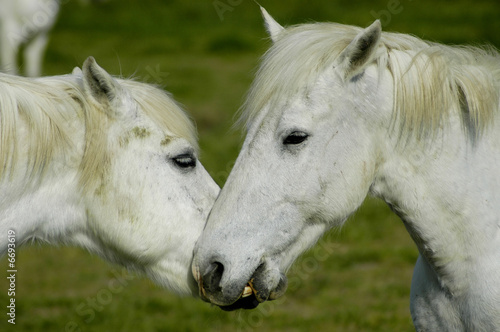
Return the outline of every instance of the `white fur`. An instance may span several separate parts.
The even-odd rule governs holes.
[[[15,75],[18,71],[17,55],[22,45],[24,48],[24,60],[26,68],[25,72],[27,76],[40,76],[42,66],[43,56],[48,40],[48,34],[55,22],[59,11],[60,4],[60,0],[0,0],[0,40],[1,60],[2,70]]]
[[[89,58],[81,70],[74,71],[75,75],[30,79],[0,74],[0,127],[3,133],[0,148],[0,235],[0,254],[7,252],[7,230],[15,230],[17,246],[34,241],[81,246],[110,261],[143,273],[161,285],[181,294],[192,293],[197,288],[189,272],[194,245],[204,226],[206,218],[219,189],[197,159],[197,144],[193,125],[185,114],[166,93],[157,88],[141,83],[113,78]],[[175,157],[190,154],[196,163],[195,167],[181,168],[174,161]]]
[[[263,263],[270,276],[269,287],[277,287],[280,273],[286,271],[301,252],[312,245],[325,230],[342,224],[360,206],[367,194],[383,198],[401,218],[421,253],[416,266],[412,284],[411,311],[417,331],[500,331],[500,125],[499,99],[500,83],[500,58],[495,51],[444,46],[425,42],[410,36],[379,32],[380,23],[364,29],[332,24],[313,24],[287,28],[265,56],[244,107],[243,120],[247,125],[248,131],[243,147],[232,171],[214,206],[203,234],[196,246],[193,269],[199,278],[215,260],[224,266],[219,289],[241,288],[252,276],[257,267]],[[308,133],[308,138],[300,145],[284,145],[283,140],[294,131]],[[218,298],[213,294],[205,294],[208,299]]]

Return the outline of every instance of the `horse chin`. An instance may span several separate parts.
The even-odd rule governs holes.
[[[219,306],[219,308],[225,311],[233,311],[239,309],[253,309],[257,307],[260,303],[260,302],[253,293],[252,295],[251,295],[247,297],[240,297],[237,301],[230,305],[224,306]]]
[[[227,311],[231,311],[239,309],[253,309],[257,307],[260,303],[267,301],[275,300],[284,295],[287,287],[287,278],[282,274],[277,287],[270,291],[265,288],[258,288],[259,284],[253,277],[248,283],[239,299],[231,305],[223,306],[219,306],[222,310]],[[248,292],[247,289],[251,289]]]
[[[141,270],[137,269],[141,274],[143,274],[153,281],[159,286],[181,296],[189,296],[198,297],[198,286],[196,281],[191,273],[190,269],[176,262],[161,261],[154,264],[152,264],[146,268]]]

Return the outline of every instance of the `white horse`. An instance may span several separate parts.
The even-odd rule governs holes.
[[[366,29],[330,23],[306,24],[284,29],[264,12],[273,44],[265,56],[244,106],[243,120],[247,123],[247,136],[237,161],[209,216],[206,227],[195,248],[192,272],[198,280],[202,297],[220,306],[251,307],[260,302],[280,296],[286,288],[285,273],[297,256],[313,244],[328,228],[340,226],[360,206],[367,194],[382,198],[400,216],[421,253],[414,271],[411,295],[411,312],[417,331],[500,331],[500,56],[496,51],[467,47],[451,47],[423,41],[407,35],[382,32],[379,20]]]
[[[26,242],[40,241],[52,244],[64,244],[82,247],[108,260],[144,274],[161,285],[181,294],[198,292],[190,269],[194,245],[202,231],[209,211],[219,191],[218,187],[197,159],[197,145],[195,129],[188,117],[164,91],[147,84],[113,78],[92,59],[88,58],[81,69],[70,75],[32,79],[0,74],[0,254],[5,254],[9,247],[13,250]]]
[[[40,76],[41,72],[43,57],[48,41],[48,34],[56,21],[60,6],[60,0],[0,0],[0,49],[2,70],[15,75],[18,71],[17,59],[20,48],[24,45],[24,63],[26,67],[25,72],[27,76]]]

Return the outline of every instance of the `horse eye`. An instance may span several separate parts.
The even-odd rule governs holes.
[[[283,140],[283,144],[286,145],[296,145],[301,143],[305,141],[309,136],[307,133],[299,131],[295,131],[290,134]]]
[[[172,160],[177,167],[185,169],[192,168],[196,167],[196,158],[191,154],[182,154],[172,158]]]

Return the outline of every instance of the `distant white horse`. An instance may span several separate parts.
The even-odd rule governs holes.
[[[421,253],[415,268],[411,294],[411,312],[417,331],[500,331],[500,56],[496,51],[467,47],[451,47],[423,41],[407,35],[382,32],[379,20],[366,29],[330,23],[307,24],[284,29],[265,12],[267,26],[274,44],[266,54],[244,106],[243,120],[247,122],[248,133],[238,159],[210,214],[206,227],[195,248],[193,271],[205,299],[220,306],[255,306],[252,300],[263,301],[279,297],[286,288],[285,273],[297,256],[313,244],[329,228],[341,225],[358,208],[369,193],[384,200],[400,216]],[[244,290],[244,295],[255,294],[237,302]]]
[[[90,57],[81,69],[70,75],[32,79],[0,74],[0,254],[11,254],[22,244],[35,241],[83,247],[107,260],[145,274],[154,281],[178,293],[197,292],[196,281],[191,277],[190,269],[194,245],[202,231],[209,211],[219,191],[218,187],[197,159],[196,133],[193,124],[166,92],[147,84],[113,78]]]
[[[60,8],[60,0],[0,0],[0,49],[2,70],[15,75],[18,71],[17,59],[20,48],[24,45],[24,58],[25,72],[27,76],[40,76],[41,72],[43,57],[48,41],[48,34],[55,22]]]

